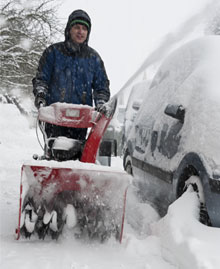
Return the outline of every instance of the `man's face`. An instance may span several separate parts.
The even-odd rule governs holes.
[[[75,24],[75,26],[74,24],[70,30],[70,33],[72,41],[78,44],[82,44],[87,38],[88,32],[87,27],[84,25],[79,24]]]

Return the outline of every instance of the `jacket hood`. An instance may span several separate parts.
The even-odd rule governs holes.
[[[67,24],[65,30],[65,41],[69,41],[71,39],[70,36],[71,23],[75,20],[82,20],[86,22],[89,26],[88,31],[88,35],[86,40],[85,43],[88,44],[89,37],[91,30],[91,20],[89,16],[85,11],[81,10],[74,10],[69,16]]]

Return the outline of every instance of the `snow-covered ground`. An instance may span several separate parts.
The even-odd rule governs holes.
[[[125,227],[122,244],[112,239],[105,243],[89,242],[75,239],[70,230],[65,229],[62,236],[56,241],[48,240],[40,241],[34,237],[29,240],[22,239],[16,242],[14,233],[18,220],[19,191],[21,168],[22,163],[32,158],[33,153],[42,154],[36,138],[35,129],[30,129],[28,120],[21,115],[14,105],[6,104],[0,104],[0,182],[1,189],[0,200],[0,269],[20,268],[73,269],[120,269],[124,268],[141,269],[172,269],[177,268],[192,269],[220,269],[219,241],[220,237],[220,229],[206,227],[198,222],[198,199],[193,192],[185,193],[182,197],[169,207],[167,215],[161,219],[150,205],[139,203],[130,188],[128,193]],[[112,161],[114,168],[122,169],[122,161],[119,157]]]

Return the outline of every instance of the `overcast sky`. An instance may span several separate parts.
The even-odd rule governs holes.
[[[111,84],[111,89],[112,93],[116,93],[134,73],[140,66],[154,48],[156,48],[166,34],[174,31],[189,18],[201,10],[207,4],[212,0],[108,0],[80,0],[76,1],[70,0],[63,0],[59,11],[59,15],[65,22],[72,11],[76,9],[83,9],[90,15],[92,22],[92,30],[89,45],[98,51],[104,61],[105,65]]]

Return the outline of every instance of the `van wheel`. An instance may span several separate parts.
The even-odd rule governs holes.
[[[125,171],[129,174],[133,175],[133,171],[132,166],[131,156],[129,155],[127,155],[125,161]]]
[[[201,181],[201,179],[197,176],[190,176],[189,179],[186,180],[185,185],[184,191],[185,191],[191,186],[196,193],[197,193],[200,203],[200,217],[199,221],[205,225],[210,226],[211,226],[211,222],[209,217],[205,203],[205,200],[203,187]]]

